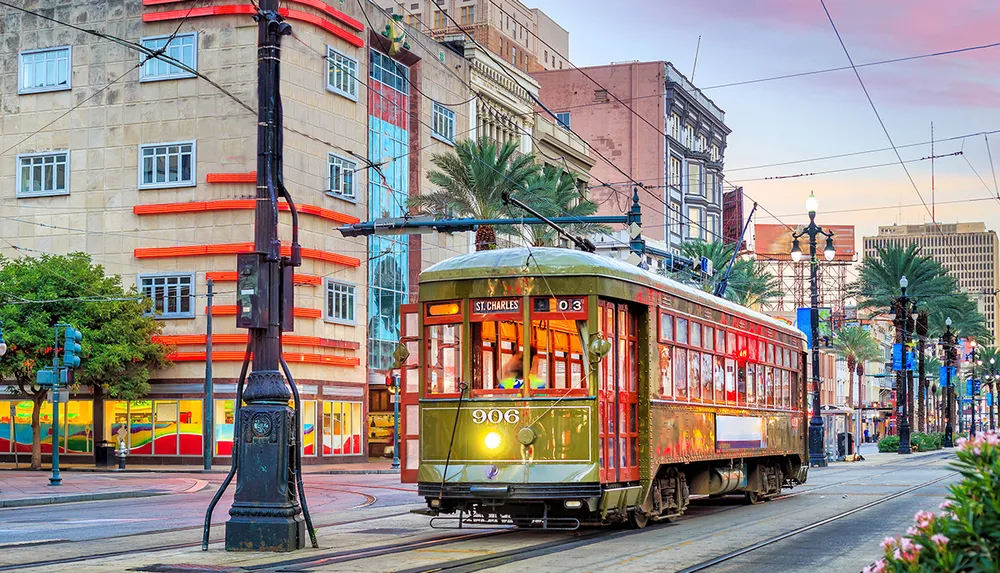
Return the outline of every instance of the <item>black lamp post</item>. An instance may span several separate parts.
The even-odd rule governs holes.
[[[985,384],[990,388],[990,396],[988,400],[989,414],[989,426],[991,431],[995,431],[994,408],[994,404],[997,380],[998,380],[997,370],[995,364],[995,357],[990,357],[989,364],[985,378]]]
[[[952,410],[954,403],[954,389],[951,377],[953,362],[955,355],[955,337],[951,330],[952,320],[949,316],[946,320],[946,329],[942,339],[942,345],[944,350],[945,366],[944,394],[945,412],[945,426],[943,442],[943,447],[953,447],[953,437]]]
[[[907,326],[910,319],[909,310],[911,299],[905,295],[908,284],[908,280],[904,274],[900,279],[901,296],[896,299],[893,313],[900,353],[900,368],[896,370],[897,394],[897,400],[896,404],[898,423],[899,445],[897,454],[908,454],[912,453],[910,438],[909,409],[909,383],[906,346],[908,341]]]
[[[5,354],[7,350],[7,346],[3,338],[3,334],[2,327],[4,322],[0,321],[0,358]]]
[[[801,232],[793,233],[791,256],[796,263],[802,259],[802,253],[798,239],[807,235],[809,239],[811,310],[810,314],[812,373],[812,382],[813,390],[808,442],[809,448],[809,465],[823,467],[827,466],[824,444],[824,424],[820,413],[821,405],[821,390],[818,323],[818,277],[817,236],[821,235],[827,237],[824,255],[827,261],[832,261],[836,253],[833,244],[833,233],[815,224],[815,218],[819,203],[812,192],[806,202],[806,206],[810,222]]]

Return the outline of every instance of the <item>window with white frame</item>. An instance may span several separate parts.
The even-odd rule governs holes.
[[[570,112],[559,112],[555,114],[558,123],[560,127],[569,130],[570,128]]]
[[[682,234],[681,209],[680,203],[671,201],[669,204],[669,229],[672,234],[679,236]]]
[[[669,164],[669,173],[668,175],[669,185],[674,188],[679,190],[681,188],[682,174],[682,163],[681,159],[671,154]]]
[[[197,70],[197,33],[179,34],[173,37],[169,35],[143,38],[140,40],[143,47],[155,51],[164,50],[164,55],[185,65],[192,69]],[[140,81],[154,81],[196,77],[194,74],[162,58],[149,58],[145,55],[140,55],[144,62],[140,71]]]
[[[20,197],[43,196],[68,194],[70,190],[69,183],[69,151],[64,151],[56,152],[25,154],[17,155],[18,172],[16,196]]]
[[[718,215],[714,214],[706,214],[706,231],[709,235],[709,239],[715,238],[720,235],[719,223],[719,219]]]
[[[337,51],[331,47],[327,47],[327,54],[328,65],[327,84],[328,90],[356,101],[358,81],[357,75],[358,67],[357,61]]]
[[[355,173],[357,169],[357,163],[331,153],[328,157],[329,178],[328,183],[328,194],[339,197],[346,198],[352,201],[356,199],[355,180]]]
[[[702,167],[700,163],[690,162],[688,164],[688,184],[687,193],[695,195],[704,196],[705,194],[702,179]]]
[[[450,143],[454,141],[455,133],[455,112],[452,110],[437,102],[433,102],[432,111],[432,135],[442,139]]]
[[[71,80],[72,50],[70,46],[62,47],[24,51],[19,54],[19,93],[33,93],[71,89]]]
[[[355,312],[356,304],[356,289],[355,285],[336,281],[328,280],[326,286],[326,319],[330,321],[352,323],[356,322]]]
[[[162,143],[141,145],[139,149],[139,188],[163,188],[195,185],[195,142],[184,142]]]
[[[139,280],[140,290],[145,296],[153,301],[153,314],[158,318],[194,318],[194,275],[190,273],[184,274],[172,274],[140,275]]]
[[[702,229],[701,220],[702,212],[701,208],[695,207],[688,207],[687,217],[688,219],[688,237],[692,239],[697,239],[702,238]]]

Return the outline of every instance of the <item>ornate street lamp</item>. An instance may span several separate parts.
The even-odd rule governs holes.
[[[793,240],[790,256],[795,262],[801,261],[803,254],[798,240],[806,235],[809,239],[810,283],[810,318],[812,373],[812,414],[809,424],[809,465],[823,467],[827,466],[824,444],[824,426],[820,411],[821,407],[821,391],[818,323],[818,279],[817,236],[823,236],[827,238],[824,255],[827,261],[832,261],[836,254],[832,239],[834,234],[815,224],[815,218],[818,208],[818,201],[812,192],[805,204],[811,222],[800,232],[792,234]]]
[[[0,358],[5,354],[7,350],[7,346],[3,338],[3,334],[2,329],[3,324],[0,320]]]
[[[897,409],[899,444],[897,454],[912,454],[910,439],[910,429],[908,415],[908,402],[909,388],[907,356],[906,348],[908,337],[906,330],[910,317],[908,312],[911,300],[905,293],[909,282],[905,275],[900,278],[899,283],[901,290],[901,296],[896,299],[893,313],[900,351],[900,368],[896,371],[897,383],[897,398],[896,405]]]
[[[954,402],[954,389],[951,377],[953,362],[955,355],[955,337],[951,330],[952,318],[946,317],[946,329],[942,339],[942,345],[944,350],[945,368],[944,392],[945,410],[945,417],[946,421],[943,441],[942,443],[943,447],[953,447],[953,439],[952,410]]]

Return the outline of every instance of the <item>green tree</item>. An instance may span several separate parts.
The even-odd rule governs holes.
[[[767,269],[765,264],[751,258],[737,257],[727,283],[726,298],[743,306],[765,306],[784,295],[779,279]],[[715,272],[714,281],[695,283],[695,286],[712,293],[716,284],[721,281],[732,258],[736,243],[724,244],[720,242],[710,242],[699,239],[681,243],[680,255],[699,261],[703,256],[711,261]],[[674,279],[687,283],[694,282],[689,272],[678,272],[670,275]]]
[[[527,178],[525,192],[517,194],[545,217],[581,217],[594,215],[598,209],[598,205],[584,197],[577,185],[576,175],[555,166],[546,164]],[[529,225],[527,238],[533,246],[553,246],[558,238],[556,231],[547,225]],[[586,234],[610,232],[610,228],[605,225],[580,222],[560,225],[569,232]]]
[[[864,362],[876,360],[882,356],[881,348],[869,331],[861,327],[843,327],[836,332],[833,343],[834,350],[846,361],[849,375],[848,396],[848,406],[855,407],[853,396],[854,381],[856,371],[859,377],[864,375]],[[861,406],[860,397],[857,406]]]
[[[161,331],[161,325],[150,315],[151,301],[141,298],[133,287],[126,292],[118,275],[106,276],[102,266],[92,263],[89,254],[74,253],[64,256],[49,255],[0,260],[0,317],[4,324],[4,337],[8,344],[8,352],[0,362],[0,379],[6,380],[11,391],[33,401],[31,467],[38,470],[41,466],[39,411],[47,393],[34,384],[36,371],[52,363],[54,335],[53,324],[60,322],[71,324],[83,333],[81,366],[75,370],[74,384],[100,387],[108,397],[127,400],[141,397],[149,391],[150,370],[169,366],[168,348],[151,339]]]
[[[410,197],[408,207],[416,211],[440,217],[468,217],[480,219],[509,217],[503,198],[505,192],[518,196],[522,195],[528,180],[538,169],[533,155],[519,153],[515,142],[507,142],[500,146],[490,138],[483,137],[476,140],[465,140],[457,142],[453,151],[432,155],[431,162],[436,168],[428,173],[428,181],[440,188],[433,192]],[[496,229],[491,225],[481,225],[476,232],[476,251],[496,249]]]
[[[859,308],[868,309],[877,313],[887,313],[894,309],[895,301],[901,294],[899,282],[902,276],[906,276],[908,281],[907,296],[914,299],[926,308],[932,305],[940,304],[949,297],[953,296],[957,291],[954,281],[937,261],[919,254],[919,249],[915,244],[904,247],[890,247],[876,249],[876,256],[864,258],[858,270],[858,279],[848,286],[848,293],[859,301]]]

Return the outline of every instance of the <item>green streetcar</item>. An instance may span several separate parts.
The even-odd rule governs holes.
[[[682,515],[691,497],[742,494],[750,504],[778,495],[782,488],[805,482],[807,471],[807,429],[803,334],[788,324],[617,260],[568,249],[536,248],[485,251],[447,259],[420,275],[419,303],[402,308],[402,342],[410,352],[401,364],[403,482],[416,482],[434,526],[500,524],[559,529],[626,521],[637,527]]]

